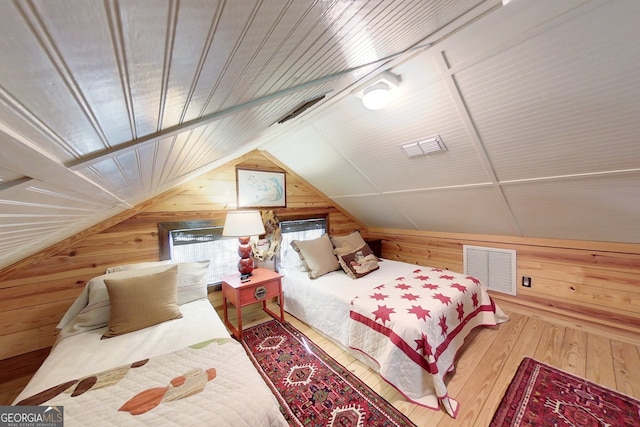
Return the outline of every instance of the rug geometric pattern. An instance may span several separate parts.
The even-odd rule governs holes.
[[[363,427],[376,426],[416,427],[409,419],[371,389],[351,372],[333,359],[301,332],[288,323],[283,324],[274,320],[243,330],[243,344],[248,354],[280,403],[282,411],[290,425],[307,427],[324,426],[340,427],[345,426]]]
[[[640,401],[620,393],[527,357],[524,357],[493,418],[490,427],[540,426],[613,427],[640,426]]]

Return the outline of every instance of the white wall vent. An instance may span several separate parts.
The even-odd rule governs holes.
[[[463,245],[463,251],[464,273],[475,277],[481,281],[489,290],[500,292],[512,295],[516,295],[516,251],[512,250]]]

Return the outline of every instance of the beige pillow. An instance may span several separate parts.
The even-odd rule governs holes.
[[[109,338],[135,331],[170,320],[182,318],[182,314],[177,303],[177,277],[178,267],[174,266],[163,272],[141,276],[122,279],[105,279],[111,307],[108,328],[102,338]]]
[[[295,249],[304,264],[310,278],[314,279],[332,271],[338,270],[340,266],[336,257],[333,253],[333,246],[327,234],[325,234],[319,238],[301,241],[295,240],[291,242],[291,246]]]
[[[345,236],[331,236],[331,240],[333,245],[336,249],[344,248],[349,249],[356,249],[361,247],[366,244],[359,231],[357,230]]]

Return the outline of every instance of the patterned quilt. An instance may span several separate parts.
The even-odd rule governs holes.
[[[481,283],[476,278],[440,269],[416,269],[405,277],[397,277],[394,282],[375,285],[367,292],[356,296],[351,303],[349,334],[349,346],[366,354],[377,362],[380,367],[380,375],[412,401],[433,408],[441,404],[450,415],[456,417],[459,402],[448,396],[444,378],[447,373],[453,370],[455,355],[472,329],[482,325],[494,325],[508,318],[500,311],[496,317],[496,307]]]
[[[165,355],[143,360],[63,383],[20,401],[17,405],[36,405],[63,406],[65,426],[79,426],[198,425],[233,426],[288,426],[280,412],[279,405],[239,343],[229,338],[219,338],[191,346]]]

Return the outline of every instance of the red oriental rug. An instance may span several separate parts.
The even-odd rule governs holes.
[[[358,427],[381,426],[416,426],[410,420],[360,380],[355,375],[332,358],[302,333],[289,324],[274,320],[243,330],[243,344],[254,364],[281,404],[281,409],[291,426],[351,426]]]
[[[494,416],[489,427],[526,426],[569,426],[584,427],[609,426],[613,427],[640,426],[640,401],[633,398],[529,358],[524,357]]]

